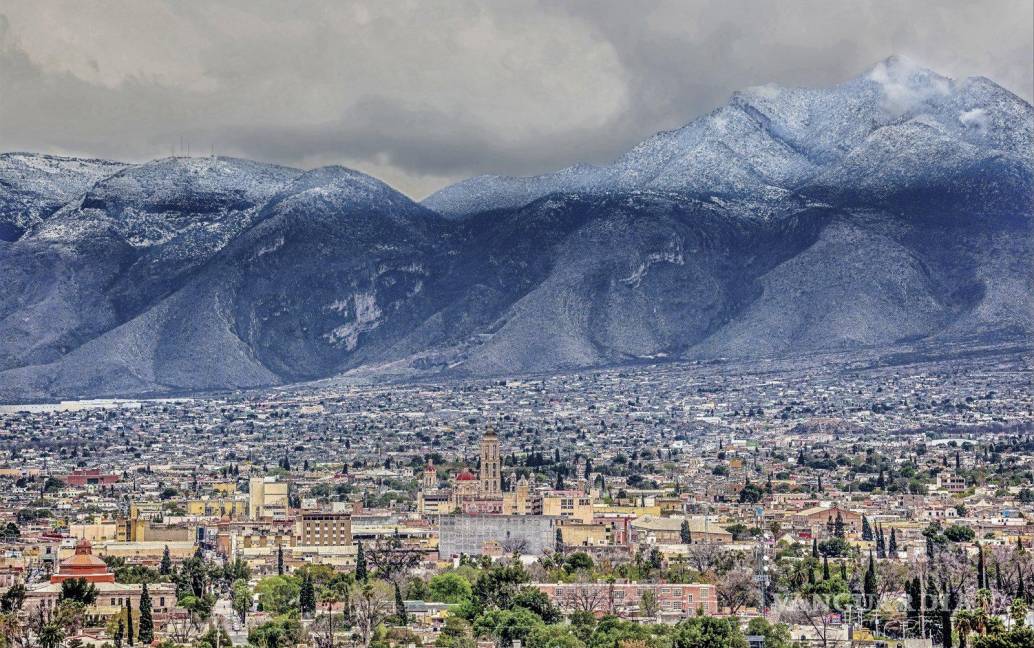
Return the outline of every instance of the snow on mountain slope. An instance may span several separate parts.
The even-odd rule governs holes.
[[[527,178],[480,176],[446,187],[425,199],[422,204],[448,217],[462,217],[481,211],[519,206],[551,193],[630,191],[654,189],[691,194],[731,197],[757,196],[769,192],[778,199],[783,193],[813,183],[828,184],[832,166],[839,164],[858,147],[873,148],[871,136],[885,128],[910,123],[924,123],[956,142],[978,148],[983,153],[965,152],[969,158],[990,157],[1003,152],[1034,162],[1034,109],[1026,102],[986,79],[977,77],[957,82],[922,67],[904,57],[894,56],[880,62],[858,77],[829,89],[785,88],[773,85],[759,86],[735,93],[728,104],[676,130],[655,134],[607,166],[575,166],[550,174]],[[907,153],[908,141],[896,142],[896,151]],[[913,158],[932,152],[929,148],[917,147]]]
[[[100,160],[25,153],[0,153],[0,241],[16,241],[26,230],[38,224],[66,203],[78,197],[97,181],[118,172],[127,166],[123,163]]]

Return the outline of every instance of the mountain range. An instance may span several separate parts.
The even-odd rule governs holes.
[[[845,83],[825,90],[760,86],[734,94],[728,103],[678,129],[654,135],[606,166],[581,165],[534,177],[479,176],[442,189],[418,204],[371,176],[340,167],[301,170],[225,157],[167,158],[138,165],[16,152],[0,157],[0,400],[146,395],[259,387],[334,377],[346,380],[405,380],[502,376],[680,359],[749,358],[897,347],[1029,342],[1034,329],[1034,107],[986,78],[950,79],[893,56]]]

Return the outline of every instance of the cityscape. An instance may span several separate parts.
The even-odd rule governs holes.
[[[0,0],[0,648],[1034,648],[1034,3],[1030,0],[530,0]]]
[[[723,363],[666,364],[500,381],[382,387],[324,385],[205,398],[78,402],[3,410],[2,512],[5,631],[10,645],[28,646],[59,623],[67,640],[88,644],[170,643],[472,646],[501,641],[544,647],[644,643],[648,645],[737,645],[749,641],[766,645],[939,645],[964,622],[1027,624],[1026,600],[1034,586],[1034,414],[1030,358],[989,354],[961,362],[932,360],[904,366],[816,359],[810,367]]]

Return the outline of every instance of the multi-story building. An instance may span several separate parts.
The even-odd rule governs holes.
[[[674,620],[694,616],[700,608],[707,614],[713,615],[719,612],[715,585],[709,584],[629,583],[571,583],[565,584],[539,583],[533,585],[546,595],[565,612],[584,611],[596,613],[609,613],[624,617],[639,617],[644,615],[640,606],[645,592],[650,591],[655,595],[658,616]]]
[[[286,518],[287,511],[289,504],[289,485],[285,482],[279,482],[273,477],[254,477],[249,480],[249,494],[248,515],[250,519],[255,520],[265,518],[282,519]]]
[[[299,515],[295,522],[295,544],[301,546],[352,545],[351,523],[351,515],[343,513],[314,512]]]

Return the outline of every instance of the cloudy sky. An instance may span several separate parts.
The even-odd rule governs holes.
[[[505,2],[372,0],[368,2],[249,0],[0,0],[0,149],[75,154],[138,161],[169,155],[184,141],[194,153],[233,155],[309,168],[334,162],[372,173],[417,199],[452,181],[480,173],[529,174],[580,162],[605,162],[655,131],[676,126],[723,103],[735,89],[766,83],[821,86],[849,79],[892,53],[903,54],[947,76],[986,75],[1029,101],[1034,97],[1034,4],[1029,0],[950,1],[946,0],[741,0],[613,1],[509,0]]]

